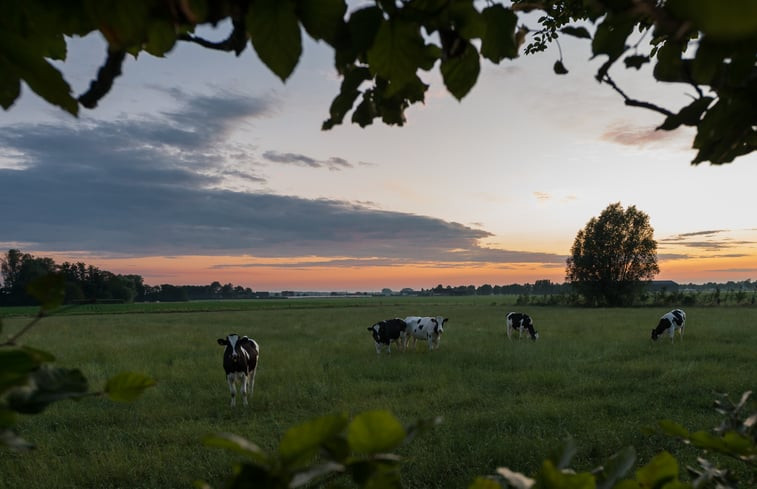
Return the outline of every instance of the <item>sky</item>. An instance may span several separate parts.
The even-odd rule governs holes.
[[[50,105],[24,87],[20,99],[0,116],[0,251],[14,248],[59,262],[84,262],[115,273],[141,275],[147,285],[230,283],[265,291],[361,291],[467,285],[531,283],[537,280],[565,281],[565,261],[578,231],[610,204],[632,205],[649,215],[658,245],[659,279],[698,283],[757,279],[757,227],[753,191],[757,175],[757,155],[751,154],[723,166],[691,165],[693,132],[686,127],[672,132],[655,131],[663,117],[648,110],[624,106],[620,96],[593,78],[602,59],[591,60],[587,42],[569,38],[560,43],[568,75],[556,76],[551,67],[559,56],[557,48],[493,65],[485,60],[476,87],[460,102],[447,93],[437,70],[421,74],[430,87],[424,103],[407,109],[404,127],[390,127],[378,122],[364,129],[348,122],[329,131],[320,130],[339,85],[328,46],[308,40],[294,74],[284,83],[270,73],[249,47],[239,57],[180,42],[164,59],[146,55],[128,59],[110,94],[93,110],[84,109],[77,119]],[[676,110],[689,101],[687,87],[655,84],[648,69],[628,71],[618,66],[611,73],[628,95]],[[105,57],[105,42],[97,35],[69,40],[68,60],[59,66],[77,94],[84,92]],[[202,32],[208,38],[225,39],[228,25]]]

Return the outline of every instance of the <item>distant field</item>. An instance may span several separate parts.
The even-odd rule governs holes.
[[[65,315],[46,318],[24,338],[24,344],[55,352],[60,366],[81,368],[96,390],[108,376],[123,370],[146,372],[158,380],[158,385],[133,404],[118,404],[99,399],[57,403],[41,415],[24,417],[20,427],[24,436],[39,445],[30,453],[4,453],[0,459],[0,488],[188,488],[200,478],[219,489],[230,468],[231,454],[202,446],[200,439],[207,433],[235,432],[267,448],[275,447],[285,428],[320,414],[388,409],[405,422],[442,415],[443,424],[399,451],[408,459],[402,474],[405,488],[466,488],[476,475],[492,474],[499,465],[532,474],[556,442],[571,434],[578,447],[574,468],[586,470],[625,446],[635,445],[642,464],[664,448],[685,462],[693,462],[697,452],[663,436],[643,433],[661,419],[672,419],[691,429],[710,429],[721,419],[710,407],[717,391],[737,397],[744,391],[757,389],[757,308],[689,308],[685,342],[649,341],[649,332],[667,308],[597,309],[539,307],[515,308],[509,298],[498,297],[309,299],[132,305],[84,306]],[[439,314],[450,317],[439,350],[376,355],[367,327],[377,320],[398,316]],[[251,409],[230,409],[217,338],[232,332],[249,335],[261,344],[261,360]],[[531,313],[541,336],[539,342],[506,340],[503,318],[510,309]],[[29,322],[19,310],[2,309],[4,337]]]

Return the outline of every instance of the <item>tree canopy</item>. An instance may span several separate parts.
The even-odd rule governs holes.
[[[659,272],[656,250],[657,244],[653,237],[653,229],[650,224],[648,215],[632,206],[624,210],[619,202],[610,205],[597,217],[591,219],[584,228],[578,232],[571,250],[571,255],[567,260],[566,278],[586,300],[591,305],[624,306],[631,305],[632,301],[642,290],[645,281],[650,280]]]
[[[338,126],[351,111],[351,121],[364,127],[379,119],[386,124],[403,125],[407,108],[424,100],[428,87],[419,73],[438,68],[448,92],[460,100],[476,85],[483,59],[495,63],[542,51],[565,35],[588,39],[594,57],[605,59],[595,78],[618,93],[626,105],[652,110],[664,116],[658,130],[672,130],[684,125],[695,127],[697,132],[692,145],[698,152],[693,162],[727,163],[754,150],[757,143],[757,3],[753,0],[525,0],[476,2],[472,0],[381,0],[349,10],[347,0],[156,0],[81,0],[74,2],[0,0],[0,105],[8,110],[20,95],[22,81],[45,100],[77,116],[81,107],[92,108],[110,91],[127,55],[165,56],[179,42],[190,42],[208,48],[241,54],[249,43],[266,66],[284,82],[292,74],[302,54],[303,33],[334,48],[334,66],[342,81],[322,128]],[[50,60],[67,60],[67,38],[99,31],[109,44],[104,61],[88,90],[77,96]],[[682,84],[693,91],[691,102],[682,107],[667,108],[629,96],[612,78],[612,68],[638,69],[646,63],[654,63],[653,76],[658,82]],[[218,25],[229,20],[230,30],[225,40],[214,42],[195,35],[198,27]],[[568,72],[562,53],[553,66],[557,76]],[[532,12],[538,12],[537,27],[527,27],[525,17]]]

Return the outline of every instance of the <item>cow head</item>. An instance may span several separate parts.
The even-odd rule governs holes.
[[[651,340],[655,341],[658,339],[659,335],[658,331],[655,329],[654,328],[651,332]]]
[[[431,320],[434,325],[433,331],[436,335],[440,336],[444,331],[443,329],[443,325],[448,321],[448,318],[438,316],[434,318],[431,318]]]
[[[380,343],[381,339],[380,331],[382,323],[383,322],[379,322],[367,328],[368,331],[371,332],[373,338],[376,343]]]
[[[246,336],[241,338],[236,334],[230,334],[224,339],[219,338],[217,341],[219,345],[225,346],[224,356],[236,360],[241,353],[241,347],[245,340],[249,340]]]

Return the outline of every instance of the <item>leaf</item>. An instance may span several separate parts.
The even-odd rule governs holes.
[[[636,455],[634,447],[628,447],[623,450],[611,456],[605,464],[598,478],[598,489],[610,489],[614,487],[619,480],[626,476],[633,467],[636,461]]]
[[[673,130],[679,127],[680,125],[697,126],[701,119],[702,115],[707,109],[714,99],[711,97],[703,97],[696,100],[687,106],[683,108],[676,114],[671,115],[666,118],[662,125],[659,126],[658,129],[667,130]]]
[[[309,463],[317,453],[319,448],[330,439],[336,436],[346,428],[349,420],[346,414],[335,414],[310,420],[289,429],[283,436],[278,449],[279,454],[286,465],[297,467]]]
[[[468,486],[468,489],[502,489],[502,487],[497,481],[489,478],[478,476],[471,485]]]
[[[204,446],[226,449],[245,456],[255,464],[261,467],[269,467],[269,456],[256,444],[238,435],[229,433],[220,433],[206,436],[203,440]]]
[[[426,47],[418,24],[401,20],[390,20],[382,22],[377,33],[372,46],[367,52],[367,60],[372,73],[376,74],[389,81],[390,85],[387,95],[389,96],[403,89],[405,85],[414,81],[418,69],[429,69],[433,66],[435,59]]]
[[[9,74],[3,76],[10,78],[11,82],[3,82],[3,92],[12,93],[13,89],[12,83],[14,79],[19,78],[25,82],[35,93],[51,104],[58,106],[73,115],[77,115],[79,106],[71,94],[71,88],[60,72],[45,59],[45,52],[36,51],[26,40],[0,31],[0,59],[4,58],[3,68],[8,70]],[[2,100],[4,108],[7,103],[7,94]]]
[[[566,68],[561,60],[557,60],[553,66],[553,70],[556,74],[560,75],[567,74],[568,72],[567,68]]]
[[[650,61],[649,57],[645,55],[631,55],[624,58],[624,63],[627,68],[632,68],[641,69],[642,66]]]
[[[294,3],[290,0],[257,0],[250,5],[246,20],[252,44],[261,60],[275,74],[284,82],[291,75],[298,62],[302,52],[301,35]]]
[[[547,460],[543,462],[540,472],[537,477],[539,487],[567,489],[595,489],[595,480],[591,473],[577,473],[565,472],[558,470],[551,461]]]
[[[293,477],[289,487],[294,488],[307,484],[320,477],[333,473],[339,473],[344,472],[345,468],[343,465],[333,462],[324,462],[326,463],[317,464],[309,466],[306,470],[298,473]]]
[[[665,6],[678,18],[691,20],[707,35],[717,39],[733,41],[750,38],[757,34],[757,3],[753,0],[730,0],[726,2],[715,0],[669,0]]]
[[[549,458],[555,465],[560,470],[567,468],[569,466],[570,462],[577,451],[575,441],[570,437],[568,437],[551,451]]]
[[[688,430],[678,423],[670,420],[663,420],[658,423],[663,433],[672,436],[684,438],[688,438],[690,434]]]
[[[460,100],[472,89],[476,82],[480,71],[480,61],[478,53],[473,45],[469,42],[465,41],[466,45],[462,55],[452,58],[443,59],[440,68],[445,86],[454,97]]]
[[[595,56],[602,54],[608,55],[612,61],[622,55],[626,48],[626,41],[628,37],[632,32],[634,27],[634,23],[626,19],[620,19],[616,16],[608,15],[604,21],[598,26],[592,41],[592,50]]]
[[[108,398],[115,401],[126,402],[132,401],[141,396],[146,389],[156,385],[156,381],[150,377],[142,374],[131,372],[121,372],[107,380],[104,391]]]
[[[587,29],[583,27],[570,26],[566,26],[561,29],[561,33],[579,38],[591,39],[591,35]]]
[[[10,67],[7,64],[2,62],[0,57],[0,105],[6,110],[10,108],[16,100],[20,94],[21,86],[20,77],[12,75]]]
[[[350,423],[347,430],[347,438],[350,446],[354,452],[372,454],[389,451],[400,445],[406,436],[405,430],[401,423],[388,411],[369,411],[357,415]]]
[[[156,57],[162,57],[173,48],[177,40],[176,31],[174,27],[171,23],[157,20],[150,24],[148,32],[148,39],[142,48],[147,52]]]
[[[636,471],[636,477],[638,481],[642,486],[651,488],[656,487],[662,487],[666,482],[678,480],[678,464],[676,459],[669,453],[664,451],[657,455],[647,464]]]
[[[683,45],[680,43],[668,41],[657,50],[657,62],[654,68],[654,77],[659,81],[675,82],[684,81],[682,73],[682,53]]]
[[[373,44],[376,36],[383,21],[382,11],[376,7],[367,7],[356,11],[351,14],[348,23],[351,43],[358,54],[367,51]]]
[[[39,368],[41,362],[33,355],[30,352],[22,350],[0,350],[0,395],[12,387],[20,386],[28,383],[31,372]]]
[[[63,274],[56,273],[52,273],[37,278],[31,281],[26,288],[27,292],[39,302],[43,311],[50,311],[60,307],[63,303],[65,296],[65,278]]]
[[[67,399],[78,399],[88,392],[88,382],[80,370],[48,366],[43,366],[31,374],[30,385],[11,390],[8,395],[8,404],[12,410],[25,414],[37,414],[41,412],[51,403]]]
[[[344,17],[346,10],[346,3],[342,0],[300,0],[297,4],[297,14],[304,28],[311,37],[317,40],[321,39],[332,45],[335,43],[339,30],[344,24]]]
[[[481,55],[493,62],[498,63],[503,59],[507,58],[512,59],[518,57],[518,45],[515,38],[515,30],[517,23],[517,16],[510,10],[498,4],[485,8],[482,12],[483,19],[486,26],[485,34],[482,39],[481,48]]]
[[[497,468],[497,473],[499,474],[506,480],[508,484],[512,486],[516,489],[531,489],[534,485],[536,481],[520,473],[511,471],[509,468],[503,467]]]

